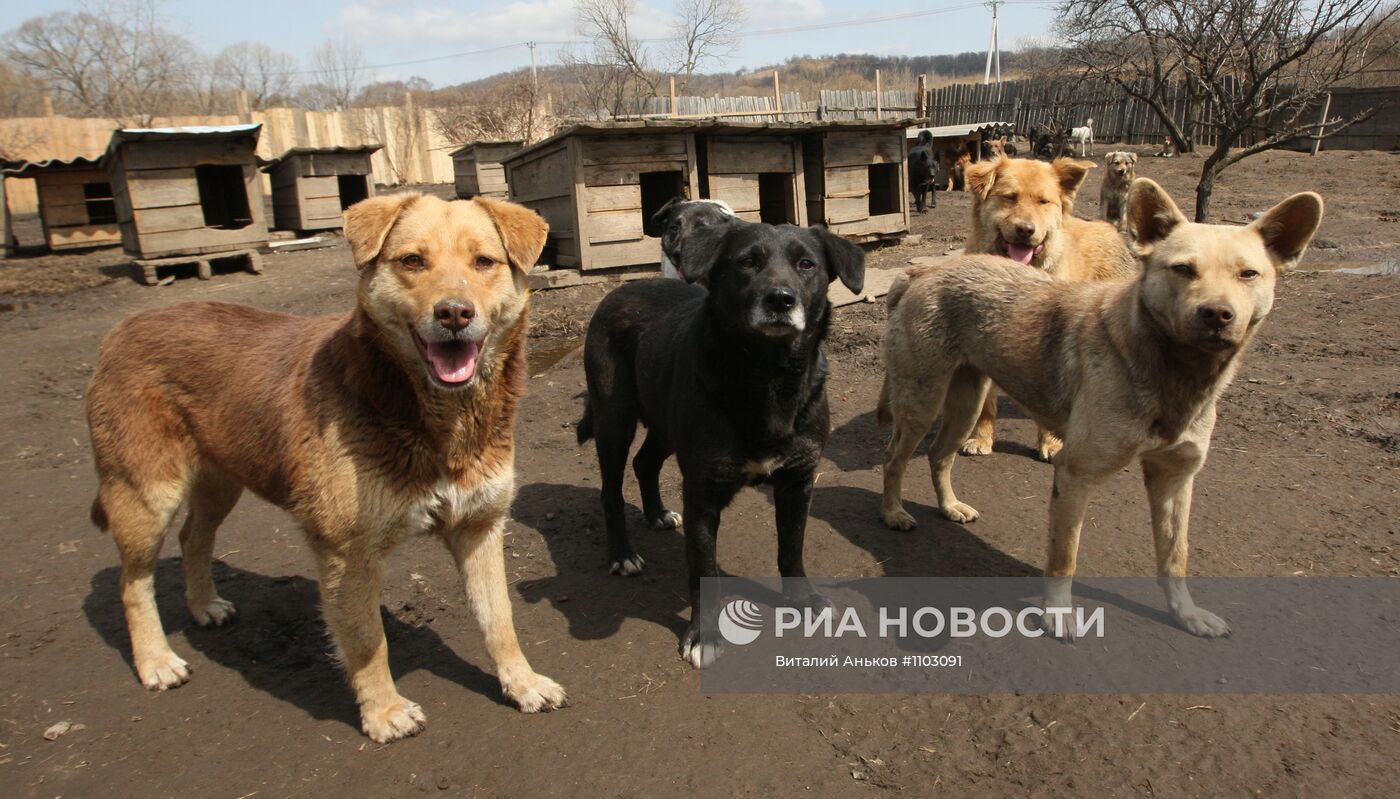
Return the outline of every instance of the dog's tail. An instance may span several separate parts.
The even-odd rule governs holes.
[[[90,509],[90,520],[98,529],[105,532],[109,527],[109,519],[99,495],[93,502]]]
[[[593,425],[594,427],[592,409],[590,399],[585,398],[585,403],[584,412],[582,417],[575,426],[576,430],[577,443],[581,445],[592,439],[594,435]]]

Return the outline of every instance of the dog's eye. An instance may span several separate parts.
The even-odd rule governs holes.
[[[1173,264],[1171,268],[1174,272],[1182,276],[1190,278],[1196,277],[1196,272],[1191,265],[1183,263]]]
[[[1041,205],[1051,205],[1054,201],[1047,198],[1043,198],[1039,201]]]
[[[409,254],[404,256],[400,259],[400,263],[406,268],[410,270],[420,270],[424,268],[426,263],[423,257],[417,254]]]
[[[1018,200],[1018,194],[1013,193],[1011,194],[1005,195],[1005,201],[1012,203],[1016,203]]]
[[[814,261],[808,258],[801,258],[798,263],[798,267],[803,270],[809,270],[815,268],[816,265]]]
[[[1260,273],[1256,270],[1252,269],[1245,269],[1239,273],[1239,278],[1246,281],[1249,281],[1259,277]]]
[[[475,266],[480,269],[488,269],[497,265],[497,260],[489,256],[481,255],[475,259]]]

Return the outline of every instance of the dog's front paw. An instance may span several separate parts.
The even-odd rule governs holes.
[[[952,521],[959,523],[969,523],[978,519],[980,515],[978,511],[971,506],[959,501],[955,501],[944,506],[939,506],[939,511],[947,518]]]
[[[523,713],[545,712],[564,707],[568,702],[565,690],[557,683],[549,678],[530,671],[523,677],[502,678],[502,690],[506,697],[516,704]]]
[[[632,553],[632,555],[613,561],[610,565],[610,572],[615,575],[626,576],[632,576],[642,573],[645,563],[641,556]]]
[[[135,663],[138,676],[143,686],[150,690],[162,691],[178,687],[190,679],[191,670],[186,661],[167,648],[161,653],[145,657],[137,657]]]
[[[1051,637],[1066,643],[1072,643],[1076,640],[1074,607],[1056,606],[1058,607],[1044,607],[1041,619],[1041,625],[1045,632]]]
[[[664,510],[656,519],[650,520],[650,524],[653,529],[658,530],[679,529],[682,525],[682,517],[679,513],[668,510]]]
[[[387,743],[415,735],[426,728],[426,716],[419,705],[402,697],[396,697],[394,701],[379,706],[362,708],[362,731],[376,743]]]
[[[1044,434],[1041,438],[1038,447],[1038,456],[1041,461],[1046,462],[1052,462],[1053,458],[1063,449],[1064,443],[1060,438],[1052,434]]]
[[[959,451],[962,455],[969,456],[979,456],[988,455],[993,452],[993,443],[992,439],[975,438],[967,440],[961,447]]]
[[[687,630],[680,644],[680,655],[696,669],[702,669],[711,666],[722,653],[723,648],[719,639],[710,634],[704,634],[698,629],[698,625],[692,624]]]
[[[191,607],[190,611],[196,622],[202,627],[219,627],[234,619],[236,615],[236,609],[233,603],[220,597],[216,597],[201,607]]]
[[[1208,638],[1221,637],[1227,637],[1232,633],[1228,623],[1215,614],[1204,609],[1193,606],[1191,609],[1177,613],[1176,619],[1185,629],[1194,635]]]
[[[890,529],[901,531],[908,531],[913,529],[918,525],[913,516],[901,507],[891,511],[882,512],[882,521]]]

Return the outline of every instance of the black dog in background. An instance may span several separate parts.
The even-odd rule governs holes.
[[[708,199],[690,200],[678,197],[670,200],[657,211],[644,227],[645,235],[661,238],[662,261],[661,270],[664,277],[675,278],[685,278],[683,257],[679,246],[686,236],[697,228],[709,225],[725,224],[737,218],[732,209],[725,201]]]
[[[909,188],[915,199],[916,211],[922,214],[926,209],[926,197],[932,198],[929,207],[937,207],[937,192],[935,188],[938,160],[935,156],[932,147],[934,137],[926,130],[920,132],[917,143],[909,148],[907,158],[907,177]]]
[[[647,522],[655,529],[684,528],[692,615],[680,651],[697,669],[710,665],[720,653],[720,642],[701,635],[700,579],[717,576],[716,544],[721,512],[744,485],[772,484],[778,537],[778,564],[786,595],[798,604],[820,607],[830,604],[813,590],[802,565],[804,536],[815,471],[829,432],[829,413],[824,387],[828,369],[822,346],[830,321],[827,287],[837,278],[857,294],[864,284],[864,254],[860,248],[823,228],[763,225],[737,220],[692,229],[679,243],[686,281],[655,279],[626,284],[602,299],[590,323],[584,347],[588,397],[577,431],[580,445],[594,437],[598,456],[611,571],[632,576],[645,567],[626,534],[622,486],[626,460],[639,420],[648,432],[633,461]],[[683,516],[664,508],[657,480],[662,463],[674,452],[683,478]]]

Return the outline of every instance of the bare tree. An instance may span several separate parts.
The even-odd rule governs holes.
[[[544,112],[528,70],[521,70],[477,88],[463,88],[439,94],[433,112],[434,120],[440,133],[450,141],[462,143],[484,140],[520,140],[529,144],[548,134]]]
[[[563,115],[591,119],[604,118],[621,114],[635,84],[628,68],[596,57],[590,49],[576,46],[566,46],[559,51],[559,59],[565,78],[561,86],[560,111]]]
[[[186,40],[158,26],[156,4],[148,0],[132,0],[107,5],[102,14],[61,12],[29,20],[7,36],[6,58],[35,79],[43,80],[60,101],[82,113],[113,118],[122,124],[149,124],[154,116],[171,111],[190,94],[197,71],[189,67],[199,58]]]
[[[632,80],[649,95],[656,92],[657,75],[650,62],[650,55],[643,41],[633,35],[630,28],[630,17],[636,12],[635,0],[578,0],[575,8],[579,32],[592,42],[595,59],[601,63],[614,64],[626,71]]]
[[[215,85],[234,91],[246,92],[250,110],[263,110],[278,102],[284,102],[293,92],[293,74],[296,69],[296,61],[290,56],[259,42],[240,42],[224,48],[212,61],[212,70]]]
[[[363,51],[358,44],[349,39],[329,39],[312,54],[314,84],[324,92],[324,99],[327,104],[342,109],[350,107],[368,77],[368,67]]]
[[[747,16],[744,6],[737,0],[682,0],[678,3],[674,25],[674,38],[669,48],[674,69],[681,77],[680,90],[684,92],[698,68],[710,61],[721,61],[733,53],[740,40],[742,28]]]
[[[1368,70],[1394,43],[1379,36],[1398,11],[1382,0],[1066,0],[1060,4],[1061,30],[1079,63],[1087,70],[1114,81],[1127,92],[1144,100],[1168,129],[1178,145],[1190,145],[1189,135],[1179,127],[1163,101],[1168,81],[1185,79],[1192,94],[1210,102],[1212,113],[1208,119],[1199,118],[1200,103],[1188,111],[1188,122],[1214,134],[1215,146],[1205,159],[1196,191],[1195,220],[1206,221],[1216,178],[1227,168],[1252,155],[1282,146],[1296,139],[1331,136],[1371,117],[1375,107],[1348,117],[1318,118],[1325,96],[1333,88]],[[1136,80],[1150,88],[1129,88]]]
[[[0,118],[39,116],[42,111],[43,90],[39,82],[23,74],[20,70],[5,59],[0,58]]]

